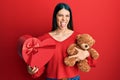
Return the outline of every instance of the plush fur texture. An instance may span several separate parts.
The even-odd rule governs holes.
[[[90,57],[95,60],[98,59],[99,55],[99,53],[93,48],[92,47],[95,43],[95,41],[92,36],[91,36],[88,34],[81,34],[77,35],[76,39],[76,43],[71,44],[68,48],[67,50],[68,54],[68,55],[64,60],[65,64],[68,66],[74,66],[76,63],[78,67],[81,71],[85,72],[89,72],[91,68],[89,64],[88,65],[88,61],[87,58],[83,60],[80,60],[79,57],[80,57],[79,52],[84,53],[86,51],[90,52],[89,53],[89,57]]]

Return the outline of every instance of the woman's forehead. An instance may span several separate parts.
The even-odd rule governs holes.
[[[58,13],[59,14],[70,14],[69,10],[62,8],[64,9],[59,10]]]

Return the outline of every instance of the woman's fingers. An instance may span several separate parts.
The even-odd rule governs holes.
[[[71,57],[77,57],[79,61],[80,60],[83,60],[89,56],[90,55],[88,51],[87,50],[83,50],[75,47],[75,49],[79,52],[75,55]]]
[[[35,66],[32,70],[33,74],[34,73],[38,72],[38,68]]]
[[[75,47],[76,50],[79,51],[79,48]]]
[[[33,67],[32,71],[33,73],[36,69],[36,67]]]
[[[28,66],[27,70],[28,68],[28,73],[31,74],[31,75],[36,73],[37,71],[38,73],[39,68],[35,66],[33,68],[29,66]]]

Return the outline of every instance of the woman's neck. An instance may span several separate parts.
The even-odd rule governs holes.
[[[73,31],[69,29],[64,30],[60,30],[58,29],[49,33],[56,41],[60,41],[60,42],[65,40],[72,35]]]
[[[57,35],[62,35],[67,34],[74,31],[71,30],[69,29],[60,30],[62,29],[57,29],[52,33],[55,33]]]

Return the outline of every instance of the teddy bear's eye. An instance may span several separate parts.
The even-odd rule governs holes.
[[[86,49],[88,46],[89,45],[85,45]]]

